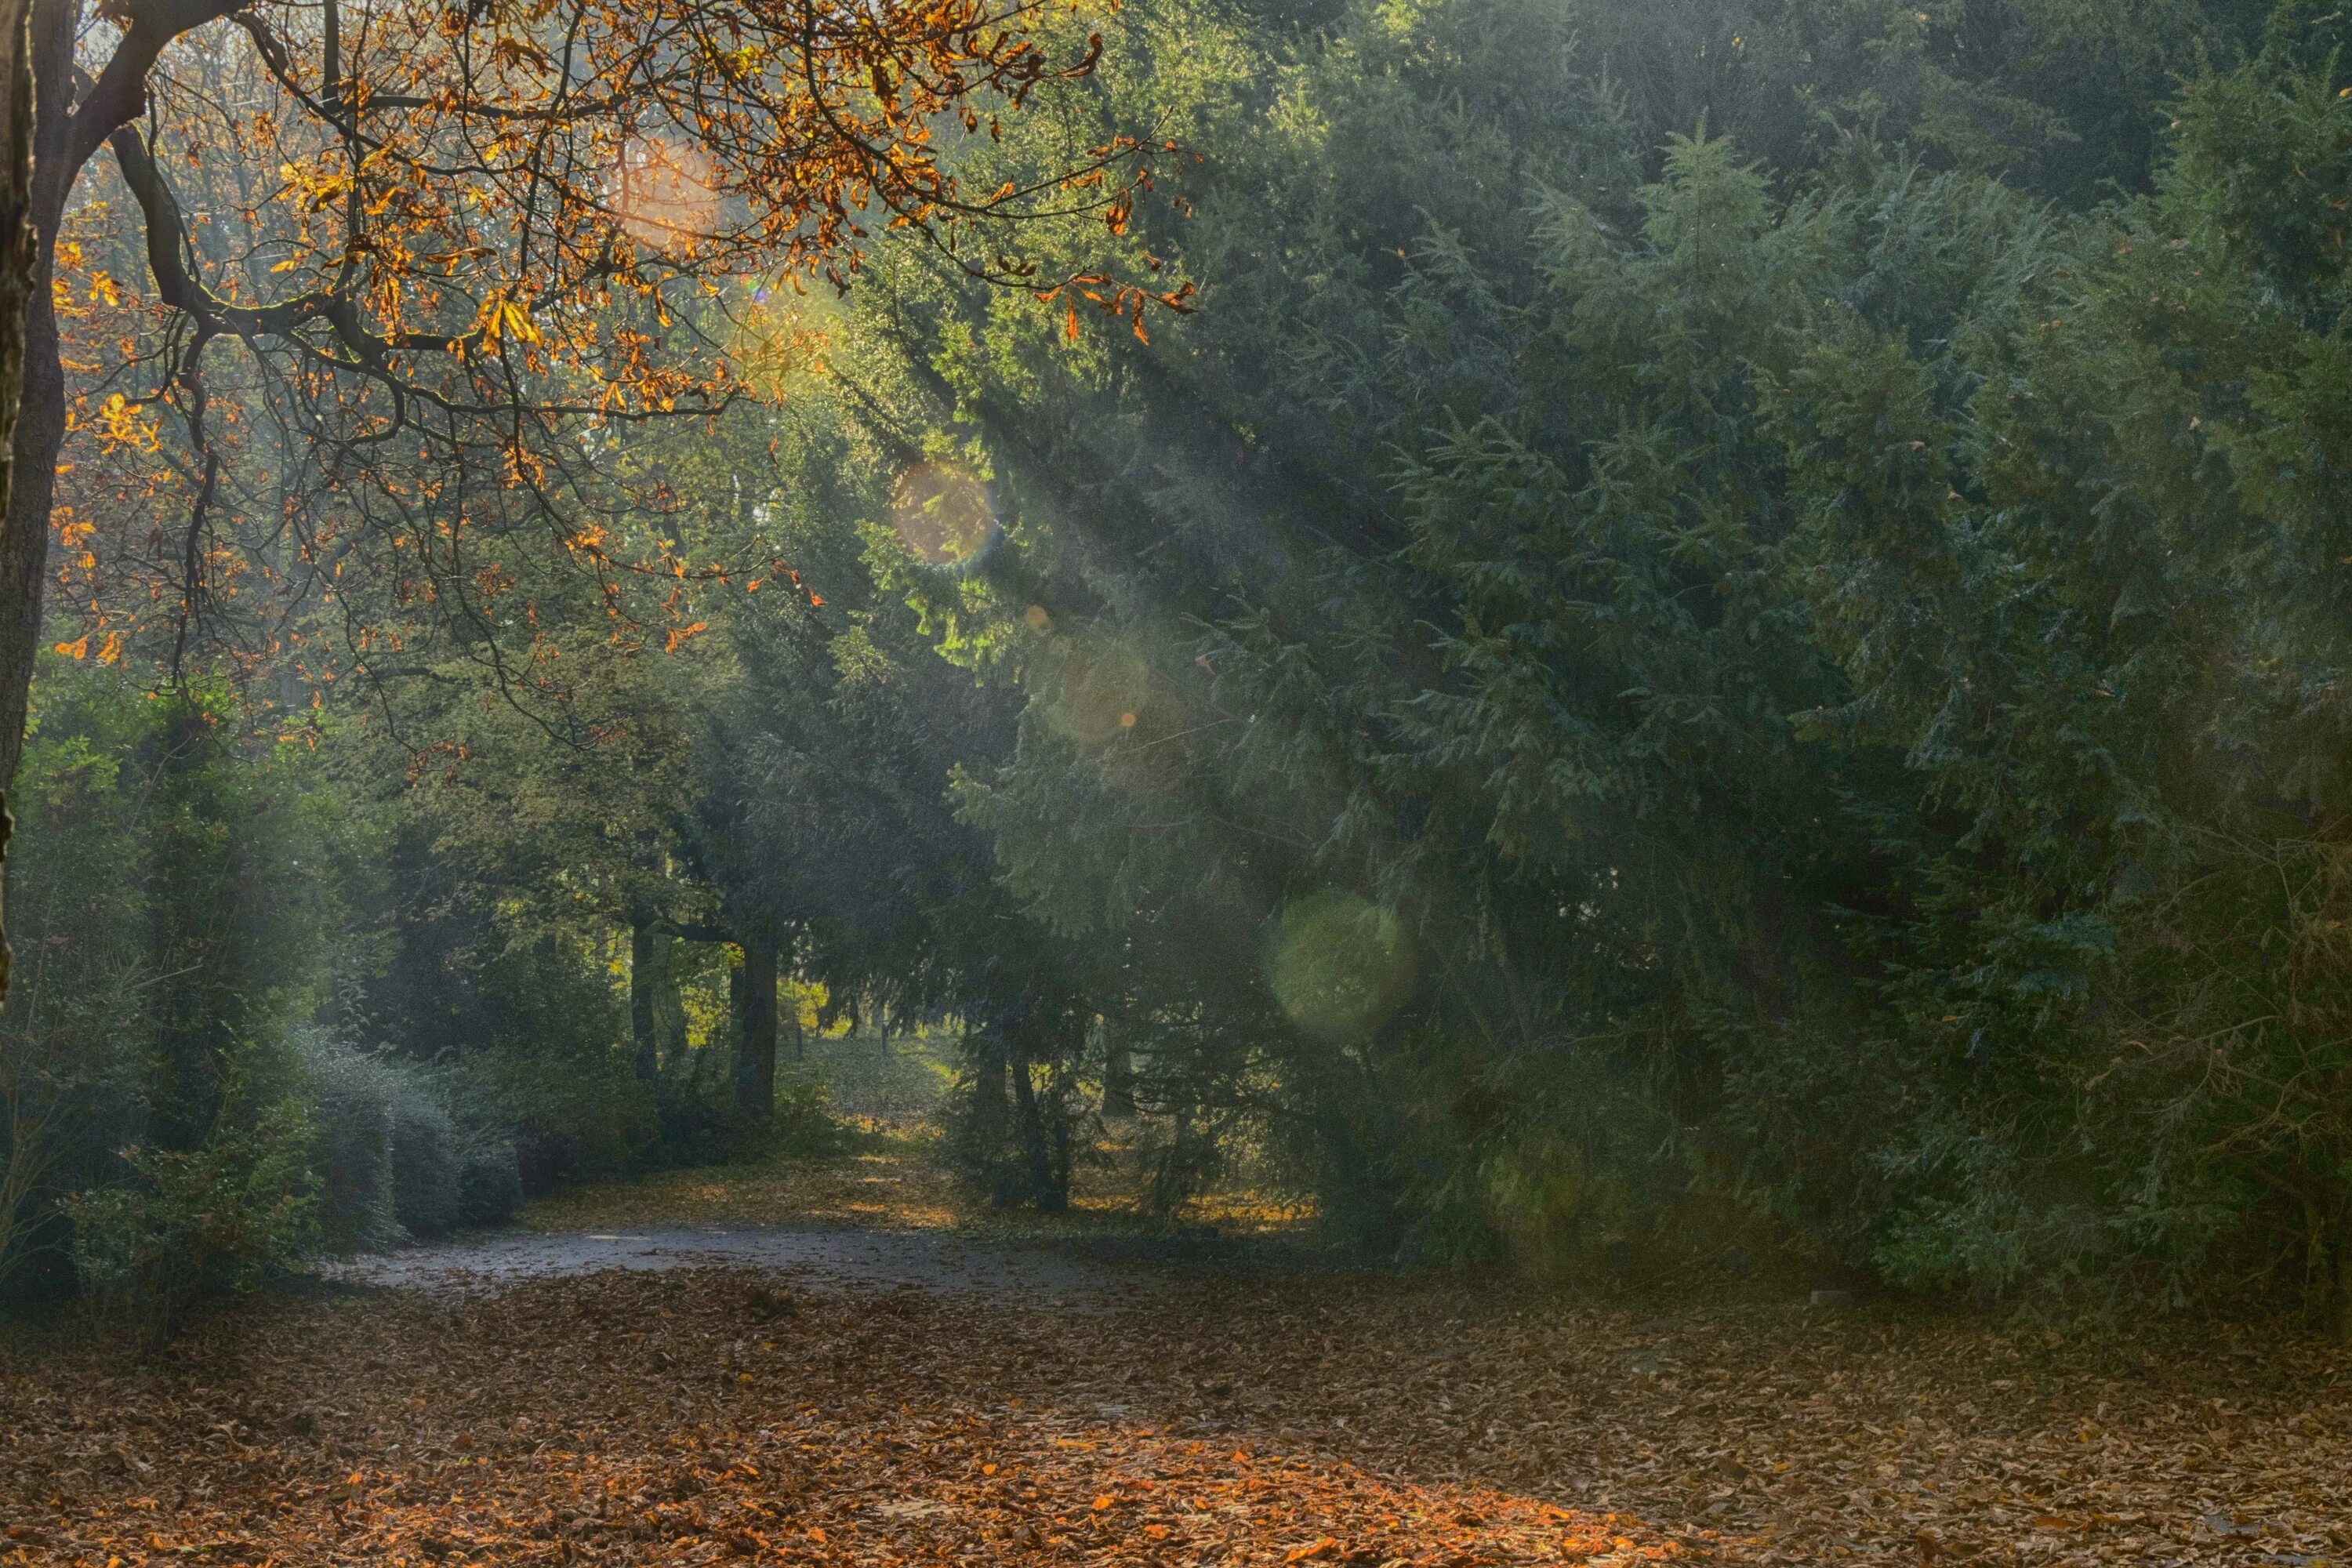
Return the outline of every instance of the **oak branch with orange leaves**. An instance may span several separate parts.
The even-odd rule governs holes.
[[[910,230],[980,278],[1053,289],[993,238],[1000,222],[1095,210],[1118,228],[1150,174],[1132,139],[1095,147],[1037,183],[966,194],[940,140],[990,133],[1043,82],[1089,72],[1101,47],[1049,44],[1036,0],[0,0],[0,40],[21,47],[10,81],[34,88],[0,102],[0,131],[16,127],[17,223],[0,179],[0,233],[23,237],[0,264],[0,331],[20,325],[24,371],[0,559],[0,782],[12,776],[21,751],[70,399],[59,336],[76,298],[60,277],[60,240],[109,153],[152,275],[152,321],[130,403],[173,426],[180,469],[167,527],[180,638],[199,633],[223,531],[260,529],[308,561],[332,540],[387,521],[442,543],[451,581],[464,582],[463,524],[535,521],[576,552],[604,536],[590,429],[723,407],[741,391],[723,356],[680,352],[682,296],[751,273],[845,285],[877,229]],[[237,442],[207,384],[225,354],[270,405],[281,448],[267,487],[236,482]]]

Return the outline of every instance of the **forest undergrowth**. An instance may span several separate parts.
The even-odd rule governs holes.
[[[823,1159],[792,1145],[761,1158],[727,1164],[664,1170],[562,1188],[529,1205],[520,1222],[530,1229],[556,1232],[653,1226],[809,1224],[944,1230],[988,1240],[1056,1241],[1076,1237],[1141,1236],[1306,1247],[1313,1239],[1313,1207],[1291,1195],[1263,1191],[1244,1179],[1218,1182],[1192,1195],[1176,1216],[1153,1216],[1139,1176],[1132,1125],[1097,1128],[1086,1142],[1081,1170],[1060,1213],[993,1204],[954,1163],[942,1128],[957,1072],[956,1046],[945,1037],[906,1037],[887,1046],[866,1037],[815,1039],[782,1072],[786,1085],[818,1085],[833,1130]]]

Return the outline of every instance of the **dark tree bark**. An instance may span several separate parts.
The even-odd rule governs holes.
[[[755,1119],[764,1121],[773,1115],[778,1032],[778,948],[772,942],[753,938],[743,941],[740,977],[742,1001],[737,1078],[740,1109]]]
[[[56,373],[55,325],[46,278],[48,246],[36,210],[35,151],[43,120],[36,61],[33,0],[0,0],[0,645],[22,645],[23,682],[5,679],[9,654],[0,651],[0,878],[14,822],[5,805],[21,748],[32,648],[37,646],[42,560],[37,548],[47,546],[48,483],[15,483],[23,467],[16,458],[28,363],[52,367],[47,473],[63,434],[61,380]],[[52,26],[44,37],[63,33],[47,50],[40,72],[55,89],[70,52],[70,31]],[[40,530],[28,544],[16,522],[20,488],[40,500]],[[0,918],[0,1001],[5,1001],[12,967],[12,955]],[[27,351],[37,300],[43,321],[47,352]],[[18,605],[19,582],[27,584],[33,598],[29,616]]]
[[[727,978],[730,1062],[739,1105],[749,1103],[745,1081],[750,1061],[747,1045],[747,971],[745,965],[738,964],[729,968]]]
[[[1056,1180],[1056,1163],[1032,1070],[1041,1023],[1034,1003],[1023,1007],[1008,1024],[1006,1037],[1008,1063],[1018,1122],[1028,1195],[1040,1209],[1057,1213],[1066,1206],[1066,1184]]]
[[[658,1075],[659,1058],[656,1012],[656,919],[650,912],[640,910],[633,916],[631,925],[630,1012],[636,1078],[642,1082],[653,1082]]]
[[[1126,1118],[1135,1116],[1137,1110],[1132,1047],[1129,1044],[1128,1025],[1121,1019],[1107,1017],[1104,1021],[1106,1046],[1102,1112],[1107,1117]]]

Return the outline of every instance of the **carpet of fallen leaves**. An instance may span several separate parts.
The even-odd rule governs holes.
[[[0,1347],[0,1562],[29,1563],[1407,1563],[1433,1568],[1523,1563],[2310,1563],[2352,1560],[2352,1363],[2326,1346],[2184,1334],[2095,1345],[1969,1322],[1786,1307],[1633,1308],[1424,1281],[1300,1273],[1245,1277],[1129,1264],[1125,1303],[1106,1310],[911,1290],[820,1293],[730,1269],[535,1280],[486,1295],[354,1292],[263,1297],[213,1316],[163,1356],[135,1363],[58,1340]]]

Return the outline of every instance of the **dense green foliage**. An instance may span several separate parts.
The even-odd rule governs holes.
[[[1108,96],[1069,112],[1155,119],[1205,158],[1184,214],[1145,213],[1129,242],[1204,283],[1201,312],[1141,343],[1067,337],[1062,315],[904,274],[868,290],[861,316],[912,409],[978,450],[1018,521],[982,581],[995,617],[976,634],[966,582],[949,653],[1028,689],[1016,755],[959,786],[1026,911],[1089,952],[1097,1007],[1139,1028],[1159,1103],[1247,1121],[1299,1155],[1338,1241],[1561,1265],[1587,1258],[1745,1261],[1763,1247],[1926,1288],[2187,1290],[2284,1286],[2316,1304],[2352,1298],[2336,914],[2339,483],[2352,124],[2330,15],[2077,6],[1562,8],[1463,0],[1334,14],[1307,37],[1214,12],[1137,18]]]
[[[616,454],[681,497],[663,548],[793,563],[706,593],[667,647],[610,631],[595,584],[519,563],[538,673],[482,689],[492,633],[411,627],[416,667],[328,704],[303,744],[227,748],[228,699],[157,699],[58,666],[43,686],[13,905],[30,915],[12,1038],[75,1038],[73,1176],[78,1249],[93,1280],[133,1268],[135,1215],[194,1180],[263,1185],[293,1117],[338,1149],[292,1184],[343,1247],[511,1208],[509,1139],[529,1181],[740,1151],[772,1110],[743,1088],[752,953],[783,954],[788,1013],[959,1026],[968,1066],[949,1148],[1000,1201],[1060,1205],[1098,1115],[1128,1125],[1166,1214],[1223,1172],[1312,1194],[1335,1247],[1534,1268],[1793,1266],[1923,1289],[2086,1301],[2287,1299],[2352,1322],[2352,872],[2344,847],[2352,500],[2352,110],[2336,15],[2305,4],[2019,0],[1561,5],[1555,0],[1159,0],[1118,13],[1101,71],[1043,93],[1021,129],[971,156],[976,187],[1032,177],[1121,131],[1168,149],[1158,192],[1123,224],[1032,236],[1051,268],[1197,283],[1187,314],[981,287],[934,251],[883,253],[844,301],[766,310],[824,347],[730,422],[634,433]],[[260,1217],[218,1251],[231,1273],[293,1246]],[[40,879],[71,864],[102,897],[66,899]]]

